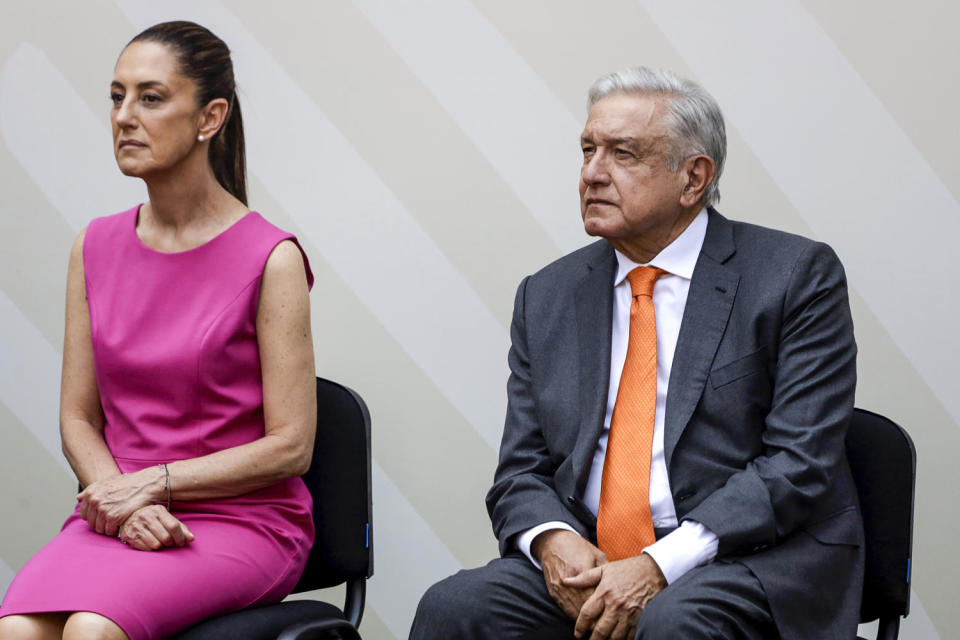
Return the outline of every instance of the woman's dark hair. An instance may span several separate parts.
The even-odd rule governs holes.
[[[246,205],[246,181],[245,144],[240,106],[237,97],[230,50],[224,42],[203,26],[187,21],[172,21],[158,24],[148,28],[133,38],[130,43],[148,41],[166,45],[175,52],[180,72],[195,82],[197,89],[198,106],[202,106],[217,98],[225,98],[229,105],[225,123],[209,142],[209,161],[218,182],[229,192]]]

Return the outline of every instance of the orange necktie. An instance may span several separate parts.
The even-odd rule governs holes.
[[[597,525],[598,545],[611,561],[639,555],[644,547],[656,542],[649,502],[649,484],[654,427],[657,380],[657,355],[656,326],[652,294],[655,281],[665,271],[652,267],[637,267],[628,274],[633,296],[631,308],[628,346],[610,426],[601,484],[601,492]]]

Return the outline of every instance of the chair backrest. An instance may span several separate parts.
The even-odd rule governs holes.
[[[864,525],[866,544],[865,580],[861,611],[861,623],[883,617],[908,615],[910,596],[910,565],[912,546],[914,491],[916,467],[916,454],[912,440],[902,428],[883,416],[860,409],[855,409],[846,440],[847,455],[858,493]]]
[[[302,476],[313,497],[314,519],[316,537],[304,572],[294,591],[299,592],[334,586],[344,582],[371,577],[373,573],[373,537],[371,473],[370,416],[363,399],[348,387],[317,377],[317,427],[312,463],[307,473]]]

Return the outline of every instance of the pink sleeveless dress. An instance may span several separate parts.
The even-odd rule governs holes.
[[[93,221],[86,230],[83,252],[97,382],[105,418],[104,439],[123,473],[153,465],[201,456],[258,439],[264,435],[261,374],[255,326],[260,281],[267,258],[278,242],[297,239],[252,212],[202,246],[172,255],[143,246],[135,232],[139,207]],[[279,601],[291,591],[303,570],[313,538],[310,494],[297,476],[273,486],[232,498],[203,501],[173,501],[172,511],[197,537],[188,546],[151,552],[138,551],[92,530],[74,511],[59,534],[22,568],[6,593],[0,614],[90,610],[114,620],[133,640],[161,638],[218,613]]]

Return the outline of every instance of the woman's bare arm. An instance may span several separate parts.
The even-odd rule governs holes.
[[[63,452],[82,486],[87,486],[95,482],[120,475],[120,471],[106,445],[103,435],[104,418],[95,375],[89,314],[82,253],[85,231],[76,240],[71,251],[67,281],[65,327],[60,405],[60,429]]]

